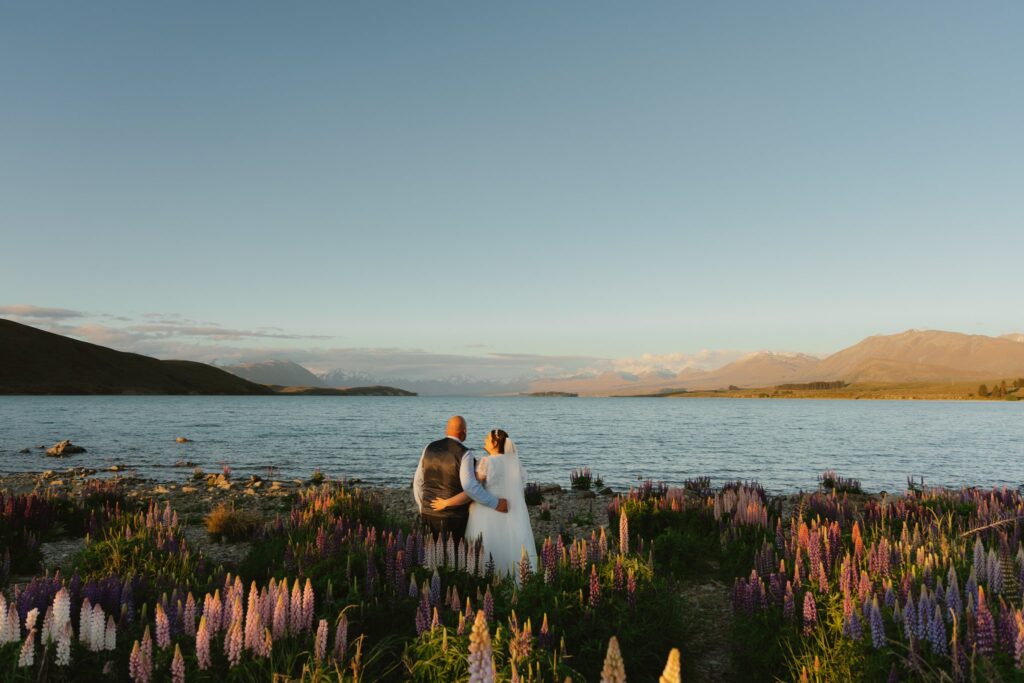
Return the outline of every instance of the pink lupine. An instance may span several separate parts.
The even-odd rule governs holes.
[[[168,618],[161,604],[157,603],[155,611],[156,615],[155,617],[156,637],[157,646],[161,649],[167,649],[170,645],[170,627]]]
[[[136,640],[131,651],[129,659],[129,675],[134,683],[150,683],[152,670],[151,664],[145,652],[145,648],[140,646],[140,642]]]
[[[224,642],[224,651],[229,663],[232,668],[236,666],[240,663],[243,649],[243,631],[240,621],[235,621],[229,629]]]
[[[805,636],[813,633],[814,629],[817,625],[817,609],[814,597],[812,591],[806,591],[803,608],[803,632]]]
[[[315,636],[314,655],[315,661],[318,665],[324,662],[326,655],[328,632],[328,625],[326,619],[320,619],[318,625]]]
[[[83,599],[80,611],[79,628],[79,642],[86,644],[87,646],[91,646],[92,625],[92,604],[88,597]]]
[[[147,625],[144,630],[143,637],[141,641],[141,645],[143,658],[143,663],[146,669],[147,681],[150,677],[152,672],[153,652],[153,642],[149,626]]]
[[[314,614],[315,598],[314,591],[310,579],[307,578],[304,588],[302,602],[304,624],[304,628],[308,630],[312,628]]]
[[[26,667],[30,667],[34,665],[35,643],[37,633],[35,628],[31,628],[20,649],[18,663],[18,667],[22,668]]]
[[[290,623],[289,625],[291,634],[298,634],[302,629],[304,625],[304,611],[302,603],[302,590],[297,577],[294,582],[291,594],[291,600],[289,605]]]
[[[209,668],[211,664],[210,651],[210,636],[208,628],[206,616],[204,614],[200,619],[196,635],[196,653],[199,670],[205,670]]]
[[[183,630],[186,636],[194,637],[196,632],[196,612],[197,606],[193,594],[189,591],[185,604],[183,615]]]
[[[171,665],[172,683],[185,683],[185,663],[179,645],[176,644],[174,654]]]
[[[287,634],[288,611],[286,597],[286,591],[279,592],[273,616],[272,629],[272,633],[275,640],[282,638]]]
[[[348,623],[346,614],[342,613],[339,618],[336,630],[334,646],[334,657],[340,663],[344,662],[348,644]]]
[[[596,566],[592,564],[589,589],[589,606],[592,608],[597,608],[600,603],[600,587],[599,578],[596,570]]]

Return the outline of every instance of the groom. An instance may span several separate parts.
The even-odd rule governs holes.
[[[475,477],[476,462],[473,454],[463,443],[467,435],[466,420],[460,416],[453,416],[448,420],[445,438],[431,443],[424,449],[414,478],[413,491],[423,522],[437,538],[444,539],[450,534],[457,540],[464,537],[469,516],[469,504],[453,506],[440,511],[432,510],[430,502],[438,498],[449,498],[464,491],[474,501],[503,513],[508,511],[507,499],[498,499],[486,490]]]

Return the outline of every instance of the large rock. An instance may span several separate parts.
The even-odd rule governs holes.
[[[66,457],[70,455],[82,453],[86,452],[86,448],[75,445],[69,440],[63,440],[46,450],[46,455],[50,457]]]

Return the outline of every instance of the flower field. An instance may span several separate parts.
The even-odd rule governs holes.
[[[676,489],[648,482],[608,503],[608,526],[579,538],[562,533],[538,542],[539,567],[524,561],[515,577],[496,576],[483,546],[432,540],[405,519],[392,518],[375,494],[336,481],[302,488],[290,497],[290,510],[255,526],[245,559],[229,567],[216,566],[186,540],[177,512],[167,505],[132,503],[118,481],[90,482],[77,495],[42,493],[0,495],[0,541],[4,550],[0,612],[0,678],[13,681],[566,681],[724,680],[728,675],[689,669],[695,634],[710,627],[683,607],[682,595],[693,582],[713,578],[731,585],[730,643],[733,679],[756,681],[920,680],[925,681],[1024,680],[1024,616],[1020,611],[1024,566],[1019,520],[1024,514],[1024,501],[1019,492],[909,488],[904,496],[886,498],[822,491],[773,500],[755,483],[736,482],[714,490],[707,479],[695,479]],[[56,535],[85,537],[84,546],[55,575],[37,575],[40,544]]]

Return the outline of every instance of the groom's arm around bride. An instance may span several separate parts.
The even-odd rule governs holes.
[[[466,422],[461,416],[454,416],[448,422],[445,438],[430,444],[424,449],[413,481],[413,493],[423,521],[434,533],[444,535],[451,534],[457,538],[463,538],[469,513],[469,504],[464,504],[447,507],[443,510],[433,510],[430,505],[435,499],[447,499],[465,492],[469,499],[466,503],[473,501],[505,513],[509,506],[505,499],[498,499],[484,488],[475,476],[476,463],[472,453],[463,443],[466,437]]]

